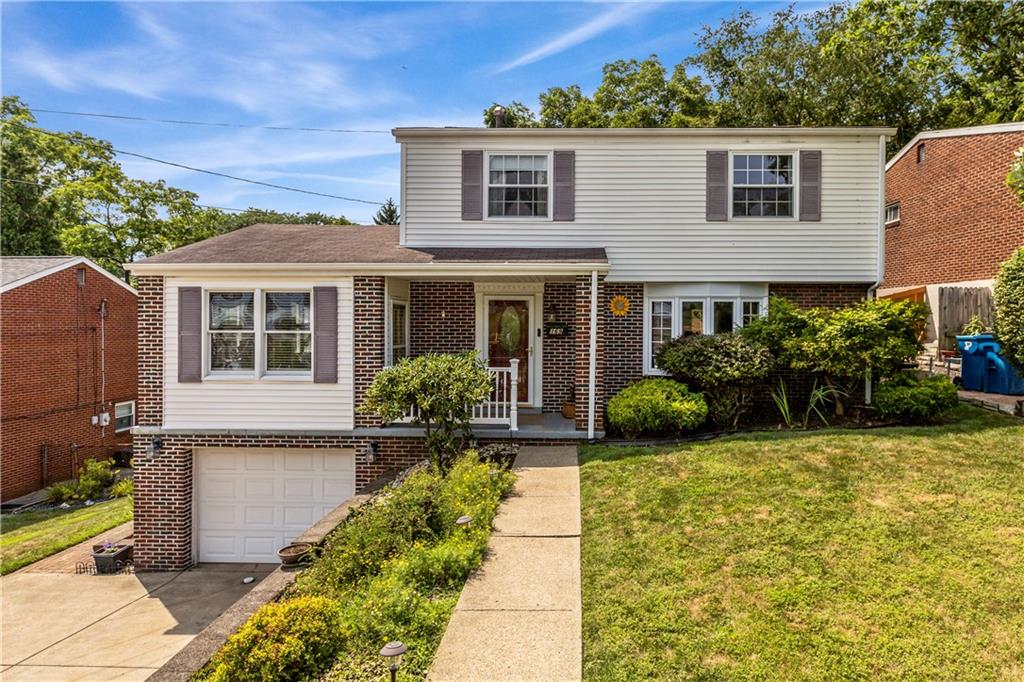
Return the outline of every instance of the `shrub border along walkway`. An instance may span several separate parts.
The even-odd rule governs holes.
[[[152,682],[185,682],[206,665],[231,636],[262,606],[277,599],[294,581],[299,571],[279,566],[249,592],[203,630],[184,648],[148,679]],[[355,510],[373,498],[372,493],[355,496],[344,502],[295,539],[294,542],[319,543]]]

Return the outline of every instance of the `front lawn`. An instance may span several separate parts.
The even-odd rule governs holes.
[[[0,551],[2,558],[0,565],[0,575],[5,575],[21,567],[65,549],[132,519],[132,498],[124,497],[89,506],[70,510],[55,510],[7,515],[0,518]]]
[[[1018,420],[967,406],[957,408],[954,423],[935,427],[753,434],[666,448],[592,446],[583,450],[581,459],[584,674],[588,679],[1007,679],[1024,679],[1024,425]]]

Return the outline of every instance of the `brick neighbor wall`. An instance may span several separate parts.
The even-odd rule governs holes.
[[[810,283],[769,283],[769,295],[785,298],[799,307],[804,308],[818,307],[833,308],[839,308],[853,305],[866,299],[869,283],[842,283],[832,284]]]
[[[925,159],[918,165],[916,148],[909,149],[886,173],[886,203],[900,201],[900,222],[885,229],[886,250],[883,288],[926,285],[988,279],[994,277],[1000,264],[1017,248],[1024,245],[1024,209],[1004,182],[1016,150],[1024,145],[1024,132],[995,133],[923,140]]]
[[[353,380],[355,413],[354,421],[355,427],[379,425],[380,421],[375,415],[359,413],[358,408],[362,403],[364,396],[374,377],[384,367],[384,300],[385,284],[383,276],[355,276],[354,281],[354,354]]]
[[[640,283],[605,283],[602,301],[602,309],[605,322],[604,333],[604,376],[606,397],[612,397],[628,385],[643,377],[643,345],[644,285]],[[609,306],[612,298],[618,295],[626,296],[631,307],[625,316],[619,317],[612,315]]]
[[[476,349],[475,329],[476,313],[475,291],[473,282],[453,282],[411,281],[410,286],[410,355],[418,355],[429,353],[455,353]]]
[[[576,352],[575,341],[575,282],[548,282],[544,284],[542,328],[546,328],[549,319],[567,326],[567,335],[559,338],[543,338],[543,412],[560,413],[564,401],[574,401],[575,365]]]
[[[70,267],[6,292],[0,298],[3,320],[0,342],[2,397],[0,404],[0,467],[2,474],[0,497],[4,501],[33,492],[51,483],[72,478],[84,459],[108,456],[130,444],[130,433],[114,434],[114,403],[136,399],[136,295],[89,267],[81,266],[85,271],[85,286],[77,287],[77,267]],[[105,400],[101,401],[102,375],[99,303],[107,299],[107,317],[103,324],[105,340]],[[92,425],[91,418],[103,412],[110,413],[111,424],[104,428]],[[43,462],[44,447],[46,451],[45,472]]]
[[[575,328],[574,332],[575,346],[575,400],[576,404],[575,421],[577,430],[587,430],[589,409],[589,382],[591,277],[587,275],[580,275],[575,278]],[[604,315],[598,310],[597,321],[596,370],[595,430],[604,430],[604,372],[605,368],[603,331],[605,324]],[[599,307],[603,299],[604,277],[599,275],[598,282],[597,300]]]

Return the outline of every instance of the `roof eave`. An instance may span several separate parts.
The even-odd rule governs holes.
[[[731,128],[498,128],[454,127],[396,127],[391,131],[397,140],[412,138],[447,137],[535,137],[564,136],[586,137],[605,136],[650,137],[709,137],[729,135],[776,136],[787,135],[823,136],[852,135],[895,135],[897,131],[894,127],[875,126],[855,127],[793,127]]]
[[[429,263],[410,264],[406,263],[148,263],[144,262],[128,263],[123,266],[135,275],[229,274],[257,273],[261,274],[278,273],[313,275],[319,274],[340,275],[371,274],[389,276],[432,276],[507,275],[530,276],[584,274],[593,271],[606,272],[611,268],[607,261],[550,263],[501,262]]]

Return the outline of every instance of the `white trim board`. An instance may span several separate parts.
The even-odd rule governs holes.
[[[63,262],[6,284],[0,287],[0,293],[6,292],[68,268],[80,265],[85,265],[123,287],[134,295],[139,292],[122,280],[114,276],[85,257],[76,257],[71,260]]]

